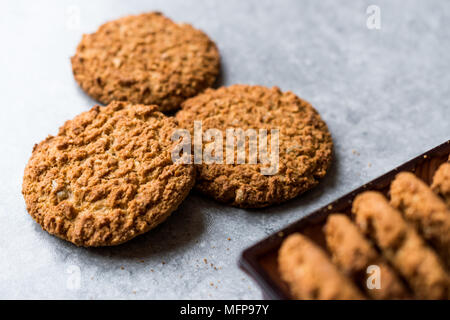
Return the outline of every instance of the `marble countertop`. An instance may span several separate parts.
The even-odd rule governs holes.
[[[0,5],[0,38],[2,42],[0,57],[1,114],[0,119],[0,298],[119,299],[258,299],[263,296],[255,283],[238,268],[237,261],[242,250],[275,231],[411,158],[450,138],[450,3],[446,1],[332,1],[267,0],[237,1],[182,0],[172,1],[74,1],[3,1]],[[166,222],[154,230],[118,247],[90,249],[80,248],[51,236],[42,230],[27,214],[21,192],[23,170],[34,144],[57,131],[64,121],[93,106],[95,102],[84,94],[73,80],[69,58],[73,53],[82,33],[93,32],[102,22],[125,15],[158,9],[176,21],[191,23],[208,33],[217,43],[222,55],[222,84],[248,83],[279,87],[284,90],[291,90],[314,105],[328,124],[335,142],[335,161],[329,173],[319,186],[293,201],[261,210],[246,210],[227,207],[193,193]],[[373,3],[380,8],[380,29],[368,29],[366,8]]]

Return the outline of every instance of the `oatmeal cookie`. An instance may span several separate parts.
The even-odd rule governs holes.
[[[433,250],[429,248],[413,227],[404,220],[400,212],[391,206],[386,198],[379,192],[368,191],[361,194],[356,197],[353,203],[352,211],[356,219],[356,223],[363,234],[371,238],[381,250],[388,260],[406,280],[417,297],[421,299],[448,299],[450,290],[450,279],[443,266],[441,261]]]
[[[176,121],[157,111],[158,106],[134,105],[123,102],[114,102],[105,107],[94,106],[90,111],[82,113],[63,125],[56,136],[50,136],[35,146],[24,173],[22,192],[30,215],[48,232],[79,246],[101,246],[116,245],[127,241],[153,228],[167,218],[185,198],[194,184],[195,174],[194,166],[172,162],[171,151],[177,142],[171,142],[171,134],[177,127]]]
[[[223,141],[226,141],[227,129],[241,130],[246,133],[253,129],[257,135],[262,129],[267,131],[267,143],[258,136],[258,147],[267,146],[269,161],[272,150],[272,130],[279,130],[279,161],[272,161],[277,168],[272,173],[262,172],[263,168],[268,169],[272,164],[259,161],[251,163],[249,139],[245,139],[245,163],[237,164],[238,156],[237,148],[223,148],[223,163],[202,163],[197,165],[197,181],[196,188],[219,201],[239,207],[250,208],[263,207],[286,201],[315,186],[326,173],[332,158],[332,139],[327,126],[318,113],[309,103],[301,99],[291,92],[282,92],[277,87],[267,88],[262,86],[235,85],[216,89],[207,89],[204,93],[185,101],[176,116],[182,126],[193,131],[194,121],[201,121],[203,133],[210,129],[217,129],[222,132]],[[228,162],[227,151],[231,151],[233,163]],[[253,159],[261,159],[262,152],[257,151]],[[207,143],[202,143],[204,152]]]
[[[448,207],[450,208],[450,161],[441,165],[435,173],[433,178],[432,189],[432,190],[438,194],[442,195],[442,196],[445,200]]]
[[[345,275],[342,274],[331,262],[324,251],[306,237],[298,233],[294,233],[284,240],[280,249],[278,258],[279,270],[282,279],[288,283],[291,292],[295,299],[310,300],[336,300],[359,299],[365,299],[362,294]]]
[[[389,299],[403,299],[408,297],[408,292],[401,280],[396,273],[382,257],[378,253],[370,242],[361,233],[356,225],[351,221],[349,217],[343,214],[331,214],[328,219],[324,229],[325,233],[327,246],[332,256],[332,261],[348,276],[357,280],[371,298],[384,300]],[[371,273],[367,273],[368,267],[373,265],[379,267],[380,273],[380,288],[369,289],[367,285],[367,281]]]
[[[177,110],[184,100],[197,94],[213,84],[219,73],[220,59],[218,49],[212,40],[204,33],[187,24],[177,24],[157,11],[138,15],[128,16],[103,24],[95,33],[84,35],[76,50],[75,54],[71,59],[74,77],[83,90],[89,95],[102,103],[106,104],[114,100],[128,101],[133,103],[152,104],[157,104],[162,112]]]
[[[404,217],[415,225],[425,239],[429,241],[436,249],[439,254],[450,268],[450,212],[443,200],[433,192],[429,186],[410,172],[400,172],[391,184],[390,190],[391,198],[391,205],[403,213]]]

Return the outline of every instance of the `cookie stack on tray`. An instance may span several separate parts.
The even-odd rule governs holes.
[[[153,228],[165,220],[187,196],[194,186],[204,194],[224,203],[243,208],[259,208],[283,202],[293,198],[316,185],[328,170],[332,156],[332,139],[326,125],[314,108],[291,92],[283,92],[277,88],[243,85],[210,89],[219,75],[220,57],[215,43],[204,33],[187,24],[178,24],[158,13],[154,12],[123,18],[105,23],[94,34],[84,35],[71,61],[75,79],[86,94],[107,106],[96,106],[66,122],[55,136],[50,136],[35,146],[25,170],[23,181],[23,193],[29,213],[46,231],[80,246],[105,246],[121,244]],[[269,153],[277,147],[276,170],[268,174],[263,170],[274,163],[248,161],[250,156],[244,155],[244,161],[224,162],[194,161],[194,154],[188,154],[189,161],[173,161],[172,151],[180,145],[173,135],[176,130],[184,130],[194,136],[195,121],[201,122],[203,131],[214,130],[224,137],[228,129],[251,130],[268,132],[266,137],[270,142],[273,137],[272,130],[277,132],[276,145],[272,144]],[[224,145],[222,150],[234,159],[239,159],[238,148],[231,150]],[[258,161],[263,151],[258,148],[255,156]],[[208,144],[201,144],[202,152],[208,148]]]
[[[295,233],[285,239],[279,251],[278,262],[280,276],[287,284],[293,297],[299,299],[403,299],[407,298],[430,299],[450,299],[450,184],[450,158],[449,162],[442,164],[434,175],[433,184],[429,186],[410,172],[399,173],[390,185],[390,202],[381,192],[367,191],[357,195],[353,202],[351,216],[338,213],[329,215],[323,230],[326,246],[326,251],[304,234]]]

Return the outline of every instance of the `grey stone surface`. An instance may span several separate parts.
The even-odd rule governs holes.
[[[271,233],[358,186],[450,138],[450,3],[446,1],[332,1],[256,1],[184,1],[2,1],[0,5],[0,86],[1,90],[0,143],[0,298],[66,298],[70,299],[135,298],[163,299],[168,298],[262,298],[260,290],[237,266],[237,260],[242,250]],[[64,121],[89,108],[95,103],[79,89],[73,79],[69,60],[82,34],[93,31],[103,22],[125,15],[158,9],[177,21],[189,22],[204,30],[218,43],[223,59],[222,85],[241,83],[276,85],[285,90],[291,90],[312,103],[328,123],[335,142],[335,161],[330,173],[318,187],[299,198],[283,205],[261,210],[243,210],[227,207],[193,193],[168,221],[153,231],[117,248],[81,249],[47,234],[27,215],[21,192],[23,170],[34,144],[57,131]],[[372,3],[381,8],[381,30],[368,30],[366,9]],[[80,25],[69,23],[78,9],[80,16]],[[76,278],[78,269],[81,275],[78,289]]]

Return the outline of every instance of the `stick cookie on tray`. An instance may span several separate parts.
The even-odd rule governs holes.
[[[400,278],[395,271],[376,250],[371,242],[365,238],[356,225],[349,217],[343,214],[331,214],[328,218],[324,230],[328,250],[330,251],[332,257],[332,261],[346,274],[355,279],[370,297],[374,299],[403,299],[409,296],[408,292]],[[371,279],[367,271],[371,266],[378,266],[381,278],[379,283],[380,287],[375,290],[368,288],[367,281]]]
[[[436,194],[432,190],[428,185],[411,173],[407,172],[403,172],[398,174],[392,183],[390,188],[391,204],[396,208],[401,211],[406,219],[414,224],[426,240],[430,241],[450,269],[450,211],[443,200]]]
[[[433,251],[419,235],[413,227],[404,220],[400,212],[391,206],[388,201],[380,192],[369,191],[361,194],[356,197],[353,203],[352,212],[354,214],[356,223],[362,232],[373,240],[381,250],[383,254],[387,259],[398,271],[408,283],[417,297],[424,299],[448,299],[450,292],[450,278],[437,254]]]
[[[364,297],[357,287],[331,263],[325,252],[306,237],[299,233],[296,233],[289,236],[283,243],[280,249],[278,258],[280,271],[282,277],[290,286],[291,292],[296,299],[312,299],[327,300],[331,299],[342,300],[357,300],[364,299]]]
[[[447,162],[442,164],[438,169],[435,174],[433,178],[433,183],[431,187],[432,187],[433,191],[440,195],[444,198],[446,202],[448,207],[450,207],[450,158]]]

